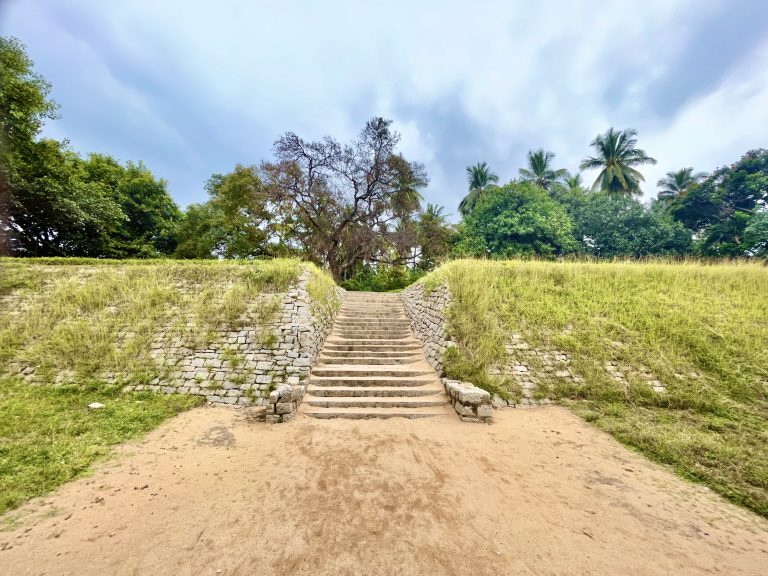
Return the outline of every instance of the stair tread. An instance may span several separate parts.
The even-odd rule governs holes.
[[[333,391],[339,393],[342,398],[344,393],[349,393],[353,398],[355,393],[362,392],[369,393],[373,395],[378,392],[383,392],[402,393],[403,396],[408,396],[407,392],[413,391],[417,391],[425,395],[434,394],[442,394],[444,391],[443,387],[436,384],[430,387],[428,382],[424,386],[416,387],[378,386],[372,386],[363,388],[351,386],[339,386],[329,387],[319,386],[313,383],[308,386],[306,390],[307,395],[319,391]]]
[[[410,413],[416,411],[427,411],[436,414],[449,414],[448,410],[443,410],[444,405],[433,406],[421,408],[397,408],[395,407],[372,410],[370,408],[356,407],[336,407],[328,408],[316,406],[309,406],[304,403],[301,406],[307,408],[305,412],[334,412],[365,413],[377,412],[386,413]],[[429,408],[429,410],[424,410],[424,408]]]
[[[303,402],[310,402],[321,401],[326,403],[342,405],[350,401],[369,404],[395,404],[403,402],[414,404],[422,403],[427,404],[435,402],[448,402],[448,398],[440,391],[436,391],[432,394],[423,396],[324,396],[318,396],[311,398],[305,398]]]

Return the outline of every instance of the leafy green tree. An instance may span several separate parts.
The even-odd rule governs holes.
[[[744,244],[747,251],[750,255],[768,257],[768,210],[761,210],[753,215],[744,230]]]
[[[590,145],[594,148],[596,154],[583,160],[580,166],[581,170],[601,169],[592,187],[594,191],[598,189],[613,195],[641,195],[640,183],[644,181],[644,176],[634,167],[650,164],[657,164],[656,160],[647,155],[644,150],[637,148],[637,131],[632,128],[617,132],[612,126],[604,135],[597,135]]]
[[[646,208],[638,201],[629,197],[612,195],[605,192],[584,195],[580,201],[572,202],[568,208],[574,223],[575,235],[581,243],[583,252],[600,258],[622,257],[639,257],[651,255],[681,255],[693,252],[692,233],[666,214]]]
[[[220,211],[216,210],[210,202],[188,205],[184,213],[182,220],[177,228],[177,244],[174,254],[176,258],[191,259],[207,259],[214,258],[222,246],[226,233],[221,228],[222,220]]]
[[[572,234],[572,223],[564,208],[540,187],[531,183],[510,183],[509,185],[491,190],[479,201],[472,212],[461,224],[455,252],[459,255],[506,257],[525,255],[554,256],[574,251],[577,246]]]
[[[129,163],[125,168],[109,156],[93,155],[85,161],[63,143],[38,137],[46,119],[56,118],[57,105],[49,98],[51,86],[42,76],[33,72],[32,64],[19,40],[0,38],[0,121],[2,125],[0,169],[0,248],[14,255],[45,256],[155,256],[171,252],[175,246],[174,235],[181,213],[167,192],[165,181],[157,180],[143,165]]]
[[[475,205],[484,192],[497,183],[499,179],[497,175],[491,172],[486,162],[480,162],[473,166],[468,166],[466,169],[468,181],[469,194],[459,203],[459,210],[463,217],[471,213]]]
[[[768,203],[768,150],[759,149],[747,152],[739,161],[730,166],[719,168],[699,184],[692,185],[686,194],[675,198],[670,207],[671,214],[695,233],[698,238],[697,248],[705,256],[742,256],[751,254],[751,247],[745,240],[746,229],[752,222],[753,217],[763,211]]]
[[[419,172],[414,170],[412,166],[400,153],[390,158],[390,164],[394,167],[398,174],[397,181],[397,185],[391,197],[392,210],[395,217],[401,220],[406,220],[410,219],[412,215],[420,210],[423,197],[418,190],[426,185],[426,181]]]
[[[113,257],[156,257],[173,253],[176,246],[175,232],[178,225],[182,219],[182,214],[178,206],[167,191],[167,181],[158,179],[141,162],[135,163],[129,161],[124,169],[116,190],[116,199],[126,217],[116,233],[113,245]]]
[[[563,169],[552,169],[552,161],[555,157],[554,153],[541,148],[534,151],[529,151],[527,155],[527,168],[521,168],[519,171],[521,181],[533,183],[548,191],[559,181],[567,177],[567,170]]]
[[[101,183],[89,180],[85,163],[80,157],[55,140],[46,139],[31,143],[28,156],[15,163],[8,210],[3,212],[2,225],[9,237],[10,252],[15,255],[32,256],[104,256],[110,246],[109,236],[126,219],[119,205],[112,196],[109,188]]]
[[[179,227],[176,255],[185,258],[208,258],[212,257],[235,258],[248,258],[270,254],[271,247],[269,243],[271,215],[268,209],[267,196],[256,166],[237,165],[233,172],[225,175],[215,174],[208,180],[207,189],[210,199],[204,204],[193,204],[187,208],[184,220]]]
[[[57,118],[58,105],[50,98],[51,84],[32,70],[33,62],[27,55],[23,44],[16,38],[0,37],[0,121],[3,133],[3,144],[6,148],[6,153],[11,154],[13,160],[29,151],[47,119]]]
[[[24,168],[24,164],[34,157],[37,138],[46,119],[57,118],[57,105],[50,97],[51,85],[40,75],[33,72],[33,62],[27,55],[23,44],[16,38],[0,37],[0,122],[2,129],[0,140],[0,253],[16,252],[19,248],[15,243],[22,226],[15,221],[19,218],[17,213],[25,201],[14,192],[23,177],[20,173]]]

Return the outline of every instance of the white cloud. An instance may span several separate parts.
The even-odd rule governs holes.
[[[433,179],[426,199],[446,205],[453,213],[465,189],[464,166],[487,159],[503,181],[516,175],[528,149],[543,146],[556,152],[558,161],[572,171],[589,151],[588,141],[611,126],[638,128],[641,145],[661,163],[645,171],[649,185],[666,171],[688,164],[702,170],[733,161],[749,147],[764,145],[768,59],[764,50],[735,70],[723,83],[696,97],[668,120],[648,102],[660,79],[687,71],[674,69],[695,35],[697,23],[726,8],[725,0],[650,0],[643,3],[601,0],[524,2],[496,1],[345,2],[341,1],[210,2],[139,0],[124,3],[78,0],[59,5],[41,0],[10,3],[4,16],[3,33],[17,35],[26,41],[42,72],[52,80],[65,117],[53,130],[70,136],[78,149],[114,152],[145,160],[150,167],[161,166],[180,202],[203,200],[202,181],[212,172],[268,156],[272,141],[287,129],[311,139],[328,133],[340,139],[352,138],[370,115],[384,115],[396,119],[407,155],[425,163]],[[144,142],[125,142],[127,119],[146,130]],[[88,125],[89,110],[95,118],[114,118],[100,126]]]
[[[749,149],[768,147],[768,42],[752,58],[732,74],[714,91],[692,102],[681,110],[670,125],[647,135],[644,142],[649,152],[659,160],[659,164],[644,170],[646,178],[646,196],[655,189],[655,184],[667,172],[691,165],[695,170],[710,172],[721,166],[734,163]]]

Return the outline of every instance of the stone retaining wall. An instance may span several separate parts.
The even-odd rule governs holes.
[[[123,384],[125,391],[145,391],[199,395],[212,403],[245,406],[266,406],[269,421],[288,421],[288,405],[277,408],[272,400],[276,391],[282,391],[278,397],[283,403],[294,402],[294,410],[303,395],[303,383],[332,325],[344,291],[338,287],[325,302],[313,302],[306,289],[312,274],[306,268],[286,293],[264,294],[250,302],[246,311],[237,323],[237,329],[222,329],[206,335],[204,344],[195,344],[195,318],[192,312],[184,312],[188,334],[180,333],[178,328],[161,327],[154,336],[150,348],[153,377],[143,382],[136,382],[136,375],[101,373],[96,376],[109,382]],[[11,373],[19,375],[32,385],[45,382],[34,366],[15,363],[9,366]],[[135,334],[126,326],[117,336],[117,348],[128,345]],[[62,370],[54,376],[56,385],[76,380],[74,372]],[[264,323],[264,308],[277,310],[273,318]],[[183,289],[194,290],[194,285]],[[282,415],[276,410],[287,410]]]
[[[326,337],[331,331],[335,316],[345,291],[337,286],[328,301],[322,302],[313,301],[307,290],[309,275],[305,274],[301,277],[296,289],[289,292],[284,308],[282,329],[285,337],[292,342],[296,356],[292,362],[293,372],[289,378],[270,392],[267,404],[266,421],[272,423],[287,422],[293,419],[302,400],[306,386],[305,381],[309,374],[312,365],[319,355]]]
[[[443,357],[446,350],[455,344],[448,339],[447,328],[446,310],[451,301],[449,289],[446,284],[441,284],[427,294],[423,284],[417,283],[404,290],[401,296],[407,313],[410,319],[413,332],[421,342],[428,362],[441,376],[443,372]]]

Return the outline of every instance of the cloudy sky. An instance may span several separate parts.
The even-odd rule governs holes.
[[[504,182],[517,175],[529,149],[544,147],[557,153],[556,164],[575,172],[595,135],[611,126],[638,128],[641,146],[660,163],[646,169],[645,198],[656,194],[655,183],[665,172],[689,165],[705,172],[734,161],[749,148],[768,147],[768,0],[524,1],[391,0],[387,1],[103,0],[0,0],[0,33],[21,38],[40,72],[53,83],[53,98],[60,103],[62,118],[47,125],[46,135],[69,139],[75,150],[105,152],[124,160],[141,160],[169,182],[169,189],[181,206],[205,200],[204,181],[212,174],[269,158],[273,141],[288,129],[310,140],[328,134],[342,140],[353,138],[368,118],[378,115],[394,119],[406,157],[425,163],[432,179],[425,197],[453,213],[466,188],[465,166],[485,159]]]

